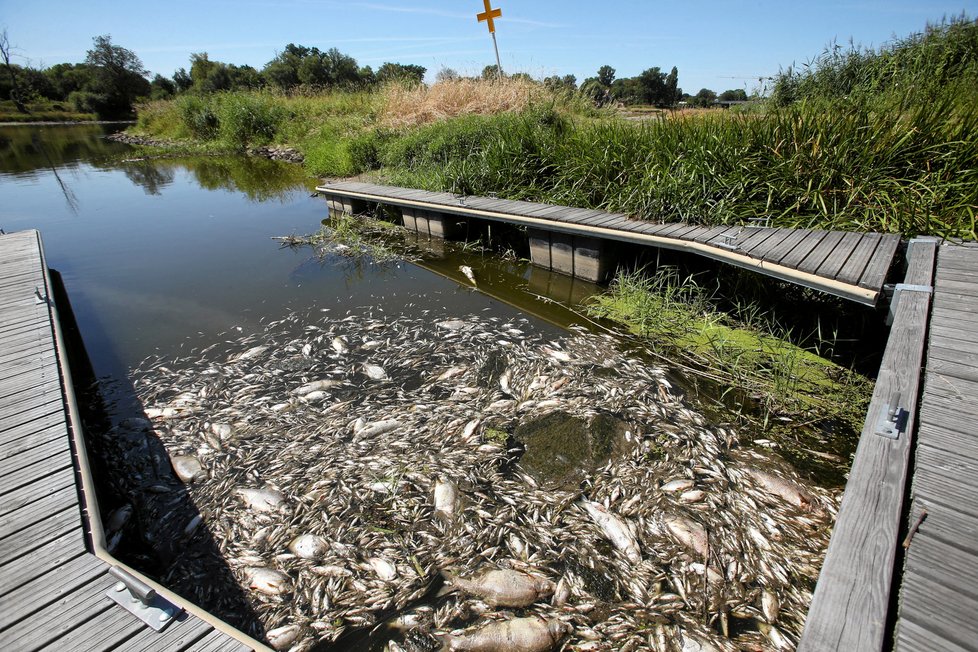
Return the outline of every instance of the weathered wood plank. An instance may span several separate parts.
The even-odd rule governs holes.
[[[974,647],[967,648],[957,645],[938,636],[921,626],[908,620],[901,620],[897,626],[896,639],[894,649],[899,652],[918,652],[926,650],[928,652],[974,652]]]
[[[750,246],[744,248],[748,254],[763,260],[769,260],[769,253],[773,251],[791,235],[794,230],[783,228],[776,228],[772,236],[761,241],[752,242]]]
[[[0,515],[0,532],[14,533],[44,520],[52,514],[71,508],[78,508],[77,491],[73,485],[62,489],[31,504],[28,508],[17,510],[5,515]]]
[[[918,530],[911,541],[911,551],[907,555],[906,570],[947,586],[955,592],[978,597],[978,554],[973,550],[964,550]],[[937,559],[941,563],[934,563]]]
[[[4,440],[14,442],[20,438],[31,435],[51,427],[65,424],[64,409],[58,410],[56,409],[46,414],[29,421],[20,421],[14,425],[13,419],[9,422],[5,419],[0,425],[0,433]]]
[[[209,624],[185,612],[179,619],[174,622],[163,632],[159,633],[149,628],[145,628],[131,638],[127,640],[121,648],[129,652],[151,652],[155,651],[168,652],[186,649],[202,639],[214,629]]]
[[[864,234],[852,232],[847,232],[843,236],[832,252],[815,271],[816,274],[828,278],[836,278],[863,238]]]
[[[0,632],[16,624],[67,594],[107,571],[107,566],[92,555],[83,555],[69,561],[54,572],[50,572],[0,597]]]
[[[0,596],[9,593],[80,556],[89,554],[84,547],[77,544],[84,539],[79,525],[79,529],[66,531],[59,537],[26,555],[8,560],[0,568]]]
[[[867,265],[858,283],[859,287],[870,288],[880,288],[884,284],[900,242],[900,236],[893,234],[884,234],[873,256]]]
[[[15,437],[10,437],[6,431],[0,432],[0,439],[4,443],[0,443],[0,460],[25,452],[57,439],[63,439],[67,442],[66,432],[62,426],[56,425],[52,427],[41,428],[23,436]]]
[[[198,642],[187,648],[188,652],[246,652],[251,650],[252,648],[223,633],[218,630],[213,630]]]
[[[53,461],[43,461],[4,476],[0,480],[0,494],[3,498],[0,502],[0,516],[6,515],[69,486],[74,486],[74,478],[71,457],[58,455]]]
[[[70,632],[101,613],[119,607],[105,596],[105,592],[116,582],[109,574],[103,573],[31,615],[29,626],[13,627],[3,633],[5,648],[19,652],[33,652]]]
[[[892,587],[891,582],[900,534],[903,500],[909,468],[910,443],[917,417],[915,413],[924,351],[930,296],[924,293],[907,293],[898,307],[864,427],[862,431],[844,495],[798,649],[802,652],[829,650],[881,650],[887,635],[887,623]],[[893,392],[899,392],[909,412],[907,432],[894,441],[874,434],[877,421]],[[908,270],[907,283],[931,284],[936,254],[934,244],[916,246]]]
[[[801,262],[797,268],[808,273],[814,273],[829,257],[834,251],[843,238],[845,234],[837,231],[832,231],[827,233],[821,241]]]
[[[0,540],[0,563],[5,563],[10,560],[31,552],[41,546],[69,531],[79,531],[77,544],[72,544],[84,550],[84,533],[80,531],[82,523],[80,513],[77,506],[70,506],[57,512],[43,512],[39,514],[41,520],[22,529],[14,531],[3,531]]]
[[[792,248],[792,250],[780,259],[779,264],[789,267],[795,268],[807,257],[809,253],[815,249],[828,233],[827,231],[811,231],[805,238]]]
[[[934,636],[942,638],[955,644],[974,649],[978,640],[978,619],[974,618],[978,610],[978,600],[971,596],[953,591],[942,582],[935,582],[910,570],[903,577],[904,589],[902,597],[901,620],[910,620],[930,631]]]
[[[2,460],[0,467],[0,476],[4,477],[55,457],[66,457],[70,463],[71,458],[70,445],[67,436],[62,436]]]
[[[53,640],[38,648],[38,650],[54,652],[63,652],[68,644],[74,649],[96,652],[106,652],[123,644],[147,626],[126,610],[117,606],[98,613],[58,639]]]

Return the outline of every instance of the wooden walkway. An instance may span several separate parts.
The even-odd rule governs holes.
[[[978,248],[942,247],[939,251],[917,439],[909,518],[911,527],[921,519],[907,549],[900,590],[899,617],[896,628],[896,649],[945,651],[978,650],[978,415]]]
[[[355,182],[341,182],[322,186],[316,189],[328,197],[342,197],[400,207],[436,211],[440,213],[511,223],[547,230],[691,252],[869,305],[877,304],[900,241],[899,235],[774,228],[730,226],[706,227],[672,223],[661,224],[613,213],[529,202],[459,195]]]
[[[909,264],[877,383],[799,647],[799,651],[878,651],[892,649],[911,651],[978,651],[978,422],[973,415],[978,408],[978,247],[939,246],[934,242],[913,242]],[[887,416],[896,410],[896,424]]]
[[[227,652],[253,649],[202,619],[185,612],[159,634],[105,596],[117,581],[108,574],[110,563],[89,549],[89,525],[99,539],[101,524],[88,522],[89,515],[97,516],[97,507],[86,505],[83,484],[84,450],[79,454],[73,436],[73,401],[53,302],[49,302],[51,288],[38,231],[0,235],[0,462],[0,648],[6,652],[42,650],[137,650]]]

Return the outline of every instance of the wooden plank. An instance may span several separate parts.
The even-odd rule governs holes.
[[[47,404],[54,400],[61,401],[63,400],[59,385],[57,391],[50,391],[54,388],[49,384],[47,387],[40,387],[30,388],[16,394],[12,394],[0,399],[0,412],[14,416]]]
[[[70,446],[67,437],[60,437],[3,460],[0,466],[0,477],[4,477],[26,468],[34,466],[39,463],[45,462],[55,457],[65,457],[70,463],[71,457]]]
[[[960,354],[956,360],[949,360],[945,357],[955,358],[954,352],[949,350],[933,349],[934,354],[928,361],[928,371],[936,376],[945,378],[953,385],[955,380],[978,381],[978,368],[974,361],[974,354]]]
[[[82,523],[79,511],[76,506],[71,506],[56,512],[43,512],[39,515],[42,520],[17,531],[2,531],[3,536],[0,540],[0,563],[5,563],[9,560],[17,558],[32,551],[67,532],[75,531],[79,533],[76,545],[84,550],[84,534],[81,530]]]
[[[193,645],[214,630],[209,624],[185,612],[163,632],[159,633],[149,628],[144,628],[134,636],[126,641],[121,648],[129,652],[145,652],[183,650]]]
[[[900,236],[893,234],[884,234],[877,248],[858,282],[859,287],[874,289],[881,288],[885,281],[900,243]]]
[[[51,571],[59,568],[77,557],[88,554],[84,547],[76,544],[84,539],[79,525],[78,529],[68,531],[34,551],[22,557],[12,559],[0,566],[0,596],[11,592]]]
[[[815,249],[828,234],[828,231],[812,231],[787,254],[780,259],[779,264],[792,268],[796,268],[808,255],[811,251]]]
[[[733,227],[729,225],[720,225],[708,229],[708,230],[692,238],[695,242],[708,243],[715,238],[734,230],[738,229],[740,227]]]
[[[83,555],[69,561],[54,572],[50,572],[12,591],[0,596],[0,632],[23,620],[98,576],[106,573],[108,566],[92,555]]]
[[[975,647],[965,648],[940,637],[921,626],[909,620],[901,620],[897,625],[895,645],[894,649],[898,652],[918,652],[924,650],[931,652],[975,652]]]
[[[771,236],[763,240],[756,241],[746,248],[748,254],[754,257],[758,257],[763,259],[768,252],[774,249],[790,236],[793,230],[784,228],[776,228]]]
[[[862,236],[849,258],[835,276],[836,280],[851,284],[857,284],[882,240],[882,234],[876,233],[867,233]]]
[[[6,415],[4,422],[4,426],[14,427],[51,413],[57,410],[64,411],[64,406],[62,398],[48,395],[46,402]]]
[[[67,444],[68,439],[64,426],[56,425],[38,429],[24,436],[14,437],[9,437],[7,432],[0,433],[3,443],[0,443],[0,469],[3,464],[2,460],[32,449],[57,439],[64,439]]]
[[[193,652],[247,652],[253,649],[218,630],[213,630],[200,640],[187,649]]]
[[[905,588],[901,605],[901,620],[909,620],[925,628],[934,635],[961,646],[974,648],[978,639],[978,619],[974,618],[978,610],[978,600],[970,596],[954,592],[942,583],[935,582],[912,571],[905,574],[903,580]]]
[[[14,426],[12,420],[9,424],[4,421],[0,421],[0,435],[6,441],[14,443],[21,438],[33,435],[37,433],[52,427],[58,426],[66,429],[64,411],[60,410],[48,414],[30,421],[24,422]]]
[[[116,580],[106,572],[87,582],[31,615],[29,626],[11,628],[2,634],[6,649],[21,652],[33,652],[70,632],[103,612],[120,608],[104,595],[113,586]]]
[[[920,524],[918,532],[952,546],[958,547],[970,553],[978,538],[978,518],[937,503],[924,503],[920,501],[911,512],[911,517],[916,518],[923,506],[928,510],[927,516]]]
[[[753,249],[762,245],[777,234],[778,229],[762,227],[748,227],[742,232],[734,243],[741,252],[749,252]]]
[[[922,448],[927,447],[943,451],[948,454],[956,455],[972,463],[978,462],[978,439],[973,432],[963,432],[952,424],[922,424],[918,437],[919,441],[918,446]]]
[[[74,486],[68,486],[31,504],[28,508],[17,510],[5,515],[0,515],[0,532],[7,533],[15,533],[42,521],[51,515],[69,509],[78,509],[77,490]],[[81,515],[79,510],[78,516],[80,520]]]
[[[51,462],[45,461],[0,478],[0,494],[4,494],[0,502],[0,516],[4,516],[68,487],[74,487],[74,474],[70,457],[64,458],[60,456]]]
[[[966,550],[928,535],[926,531],[918,531],[911,541],[907,556],[906,570],[943,584],[955,592],[978,598],[978,555],[975,550]],[[978,545],[978,542],[971,542],[972,545]]]
[[[874,428],[892,393],[899,392],[909,411],[907,432],[912,434],[917,417],[916,407],[929,311],[930,296],[923,293],[907,293],[898,306],[867,417],[858,445],[841,505],[798,649],[802,652],[818,650],[881,650],[888,634],[887,625],[891,592],[895,589],[891,584],[898,545],[909,462],[911,436],[905,435],[895,440],[877,436]],[[930,285],[936,256],[934,244],[915,247],[906,282]]]
[[[845,232],[841,239],[832,252],[814,272],[818,275],[827,278],[835,279],[851,256],[860,242],[862,241],[864,234],[853,232]]]
[[[765,252],[763,256],[758,256],[765,260],[771,262],[779,263],[786,256],[792,252],[795,248],[803,243],[813,232],[806,229],[795,229],[789,236],[784,239],[776,246],[769,251]]]
[[[799,264],[798,269],[808,273],[814,273],[831,255],[842,240],[845,234],[838,231],[832,231],[827,233],[821,241]]]
[[[39,651],[64,652],[67,646],[77,650],[105,652],[122,645],[136,634],[148,626],[120,606],[116,606],[95,615],[61,637],[53,640],[38,648]]]

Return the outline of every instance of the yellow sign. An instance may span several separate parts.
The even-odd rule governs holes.
[[[485,12],[477,14],[478,22],[488,22],[488,28],[491,33],[495,33],[494,19],[502,17],[502,13],[500,9],[493,9],[491,6],[491,0],[484,0]]]

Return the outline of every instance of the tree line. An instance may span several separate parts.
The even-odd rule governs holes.
[[[136,102],[147,99],[164,99],[186,92],[208,93],[226,91],[270,89],[289,91],[299,88],[316,90],[337,88],[364,89],[394,81],[422,83],[427,70],[424,66],[387,62],[375,70],[368,66],[360,66],[354,58],[334,48],[324,50],[290,43],[261,69],[212,60],[206,52],[191,54],[189,69],[180,68],[170,78],[157,74],[151,78],[136,53],[112,43],[110,35],[97,36],[83,63],[60,63],[42,70],[12,63],[6,30],[0,33],[0,61],[5,69],[0,78],[0,100],[12,101],[18,110],[26,113],[30,103],[39,99],[64,103],[76,111],[107,117],[131,116]],[[605,65],[579,86],[574,75],[553,75],[541,81],[553,91],[579,92],[599,106],[612,103],[674,107],[681,103],[696,106],[711,106],[718,101],[747,100],[744,90],[728,90],[718,95],[705,87],[692,97],[680,88],[678,69],[674,66],[667,72],[654,66],[631,78],[618,78],[615,68]],[[461,75],[449,68],[444,68],[436,74],[436,81],[460,79]],[[494,64],[483,68],[482,79],[498,78],[501,73]],[[517,73],[509,77],[531,79],[526,73]]]

